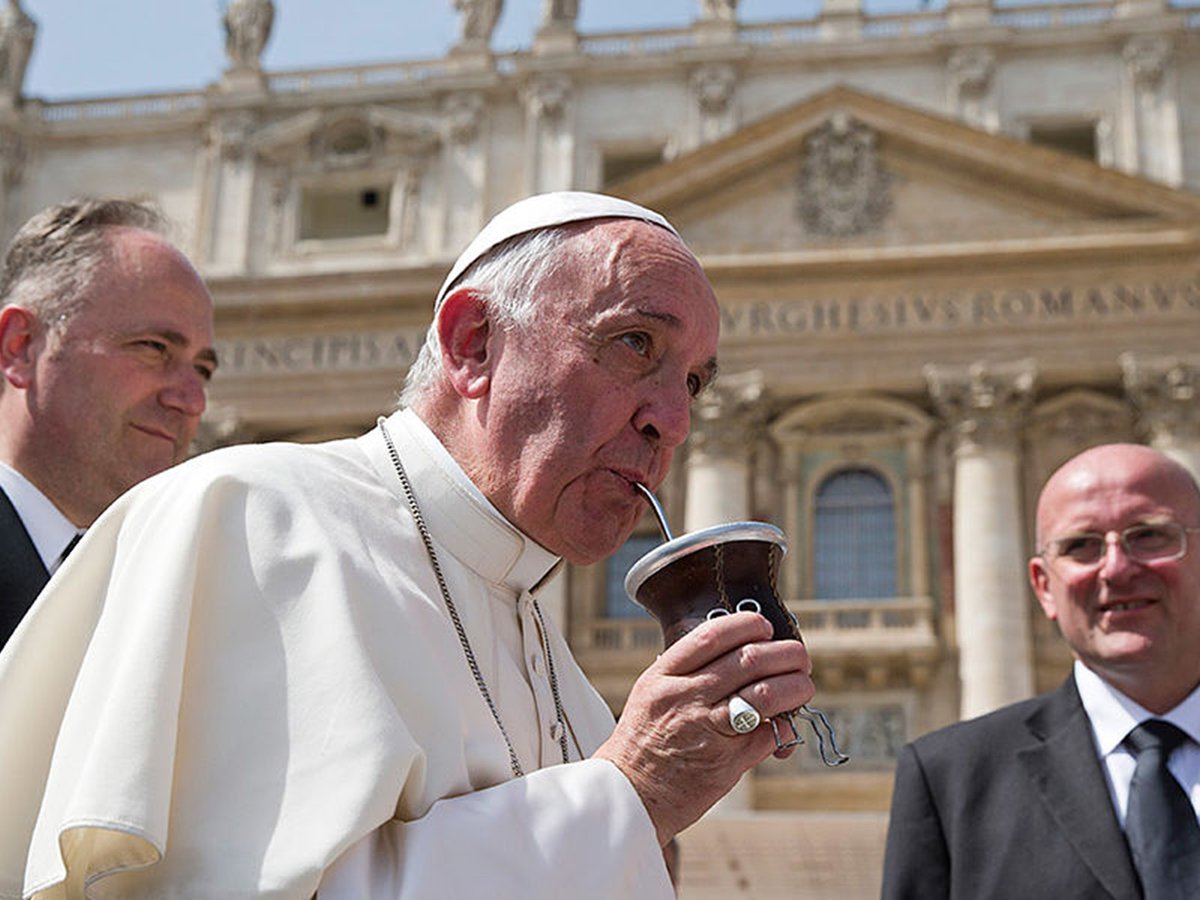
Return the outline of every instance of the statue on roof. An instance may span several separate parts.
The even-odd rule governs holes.
[[[737,0],[701,0],[702,19],[708,21],[732,21],[736,20]]]
[[[10,0],[0,12],[0,97],[14,104],[21,95],[25,75],[34,42],[37,26],[33,19],[22,9],[19,0]]]
[[[567,27],[573,28],[579,14],[579,0],[543,0],[542,27],[562,28]]]
[[[502,0],[454,0],[454,6],[460,15],[460,45],[488,45],[502,9]]]
[[[261,69],[261,55],[270,35],[274,16],[274,5],[272,0],[229,0],[223,18],[226,40],[226,51],[235,69]]]

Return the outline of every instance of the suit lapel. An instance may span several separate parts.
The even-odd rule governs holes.
[[[1069,678],[1026,723],[1038,744],[1018,752],[1018,759],[1031,779],[1050,816],[1058,823],[1067,839],[1099,881],[1113,896],[1123,898],[1140,896],[1140,890],[1109,794],[1106,777],[1096,753],[1089,722],[1080,701],[1073,677]]]
[[[49,575],[24,526],[4,491],[0,489],[0,647],[5,643],[48,580]]]

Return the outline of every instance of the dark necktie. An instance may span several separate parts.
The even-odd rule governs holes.
[[[78,532],[70,540],[60,555],[58,561],[58,566],[61,566],[62,564],[83,536],[83,532]]]
[[[1146,900],[1194,900],[1200,896],[1200,829],[1195,811],[1184,790],[1167,768],[1170,753],[1188,739],[1176,726],[1161,720],[1149,720],[1133,730],[1126,739],[1126,745],[1137,755],[1136,767],[1131,781],[1126,823],[1126,834]]]

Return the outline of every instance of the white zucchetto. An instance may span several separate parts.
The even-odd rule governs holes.
[[[678,236],[673,226],[660,214],[624,199],[595,193],[574,191],[560,191],[528,197],[513,204],[496,214],[485,226],[457,259],[438,292],[434,307],[436,311],[463,273],[490,250],[509,239],[526,233],[568,223],[601,218],[629,218],[643,220],[664,228]]]

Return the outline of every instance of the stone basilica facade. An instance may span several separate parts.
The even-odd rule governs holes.
[[[1034,498],[1050,470],[1082,447],[1118,439],[1151,443],[1200,471],[1200,10],[1155,0],[1089,0],[1040,6],[961,0],[905,14],[867,15],[858,0],[829,0],[815,19],[759,24],[740,22],[736,0],[700,2],[690,26],[649,32],[579,34],[578,3],[544,2],[527,50],[497,55],[489,48],[500,0],[456,0],[461,30],[444,58],[308,71],[263,71],[260,62],[274,10],[271,0],[231,0],[224,17],[230,66],[201,91],[44,103],[20,88],[37,27],[14,1],[0,15],[0,224],[5,237],[42,205],[84,193],[155,199],[179,225],[179,240],[211,284],[222,364],[204,428],[205,447],[247,440],[315,440],[361,432],[390,406],[429,320],[433,295],[454,257],[493,212],[526,194],[565,187],[618,193],[665,213],[701,258],[723,306],[722,379],[695,412],[693,436],[661,495],[677,533],[729,520],[760,519],[780,525],[790,539],[780,583],[814,657],[819,698],[854,761],[838,771],[824,769],[810,749],[760,767],[685,846],[685,896],[873,896],[895,752],[924,731],[1054,686],[1069,669],[1069,654],[1024,584]],[[649,514],[641,531],[609,564],[566,570],[553,587],[557,612],[582,664],[617,711],[633,678],[658,652],[659,629],[625,599],[621,580],[630,563],[661,540]],[[806,847],[806,874],[773,861],[787,845]],[[721,852],[757,826],[764,836],[736,859]]]

